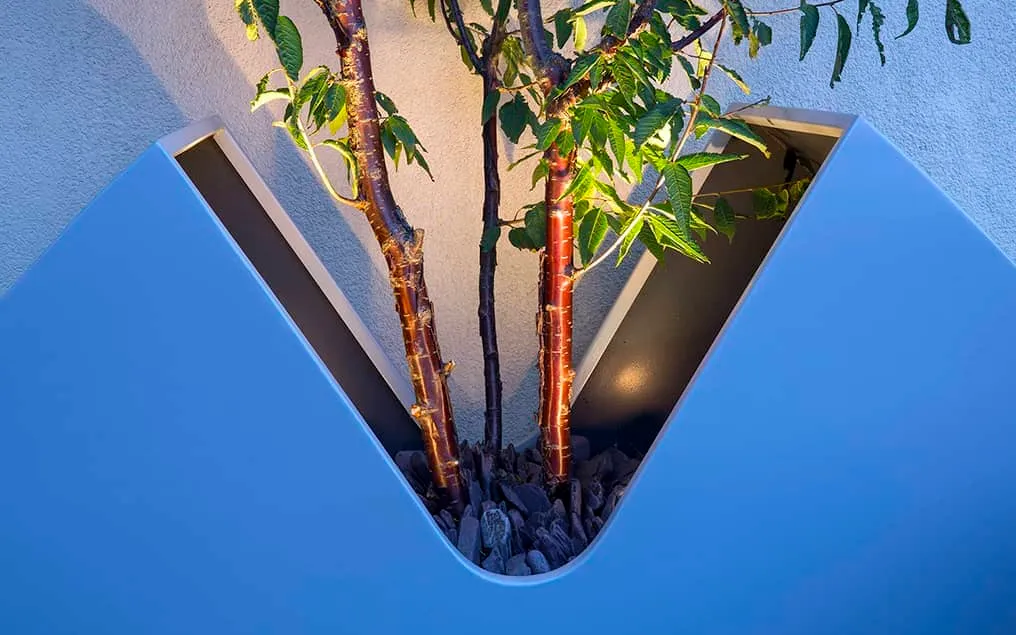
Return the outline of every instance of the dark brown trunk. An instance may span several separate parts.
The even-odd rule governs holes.
[[[538,316],[540,395],[538,414],[545,473],[549,486],[553,487],[567,481],[570,475],[571,459],[570,424],[571,393],[574,376],[572,364],[573,288],[574,283],[573,250],[573,202],[571,196],[562,197],[572,180],[575,158],[574,153],[563,157],[555,144],[544,154],[549,166],[545,195],[547,214],[545,251],[541,254],[540,301]]]
[[[499,451],[502,444],[502,386],[497,339],[494,290],[496,262],[496,243],[487,250],[480,249],[479,295],[478,316],[484,366],[485,406],[485,444]],[[500,199],[500,180],[498,170],[498,120],[496,114],[488,119],[483,125],[484,183],[484,196],[482,214],[484,236],[498,227]],[[482,69],[484,104],[489,94],[498,92],[494,52],[485,46],[484,65]]]
[[[336,35],[342,75],[347,93],[351,147],[356,157],[365,214],[384,255],[397,310],[402,326],[407,360],[416,400],[412,413],[421,428],[435,487],[455,508],[462,509],[463,499],[456,434],[446,377],[451,367],[442,361],[437,339],[433,308],[424,279],[423,254],[423,231],[412,228],[395,202],[389,184],[380,132],[365,21],[360,0],[317,0]]]

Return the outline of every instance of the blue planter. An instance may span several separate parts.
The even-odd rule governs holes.
[[[1016,361],[1016,273],[1012,265],[934,185],[864,122],[857,122],[841,140],[658,438],[618,512],[586,553],[558,572],[526,579],[494,577],[465,562],[444,539],[345,394],[170,155],[153,147],[86,209],[0,305],[0,633],[446,633],[452,631],[515,634],[526,628],[554,633],[823,634],[1016,633],[1016,411],[1012,370]]]

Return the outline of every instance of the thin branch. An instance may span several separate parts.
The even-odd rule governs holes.
[[[459,34],[457,38],[466,51],[468,58],[478,73],[482,72],[483,65],[473,43],[472,39],[468,36],[463,16],[458,0],[442,0],[442,7],[447,9],[445,17],[447,22],[447,12],[450,12],[455,22]],[[450,31],[452,25],[448,24]]]
[[[725,9],[720,9],[705,22],[701,24],[698,28],[688,34],[673,44],[672,51],[680,51],[702,37],[719,22],[722,21],[725,15]]]
[[[709,79],[722,38],[724,27],[723,17],[724,9],[719,12],[720,18],[720,27],[710,60],[703,74],[700,88],[692,105],[688,123],[676,145],[669,151],[668,156],[679,156],[690,135],[701,107],[702,98],[705,93]],[[573,276],[576,280],[604,261],[615,251],[620,247],[626,237],[637,224],[639,219],[643,217],[664,184],[665,180],[662,172],[658,177],[651,192],[635,216],[629,223],[627,228],[617,238],[610,247],[587,265],[577,271]]]
[[[752,192],[761,189],[766,189],[783,187],[788,186],[805,181],[810,180],[810,176],[809,178],[803,178],[771,185],[760,186],[748,188],[744,188],[715,192],[695,194],[696,197],[713,196],[723,196],[731,194]]]
[[[792,7],[784,9],[764,11],[753,11],[746,8],[746,14],[754,16],[769,16],[790,13],[795,13],[800,11],[800,7]],[[845,0],[828,0],[830,1],[811,4],[816,7],[834,6],[844,1]]]

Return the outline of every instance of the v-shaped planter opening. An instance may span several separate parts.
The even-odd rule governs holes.
[[[490,635],[516,634],[522,622],[556,633],[843,634],[886,632],[900,635],[1011,632],[1016,563],[1016,405],[1011,398],[1016,351],[1016,268],[966,216],[893,145],[863,121],[855,121],[839,142],[776,242],[741,293],[731,316],[710,323],[701,363],[692,359],[658,407],[666,420],[616,514],[584,556],[562,572],[521,581],[480,574],[456,557],[332,377],[266,283],[172,157],[159,147],[148,150],[82,212],[47,252],[0,300],[0,557],[4,572],[0,632],[192,633],[201,632],[442,633],[455,624],[476,625]],[[653,279],[647,274],[618,306],[598,359],[605,364]],[[751,122],[790,131],[794,112]],[[577,399],[591,398],[596,364],[591,362]],[[491,606],[507,607],[506,619],[491,619]]]
[[[573,423],[575,432],[589,438],[594,450],[614,445],[630,454],[645,455],[649,450],[755,276],[788,222],[793,222],[794,207],[780,218],[754,219],[751,189],[776,185],[804,177],[815,177],[854,117],[830,113],[765,107],[748,109],[738,114],[766,141],[772,157],[767,158],[746,143],[717,132],[710,140],[708,151],[745,154],[750,158],[693,172],[693,184],[695,195],[723,192],[742,219],[738,221],[733,241],[721,234],[707,234],[700,243],[711,262],[703,265],[671,252],[662,263],[647,252],[641,257],[578,366],[573,398]]]
[[[414,400],[411,387],[395,367],[310,246],[218,118],[209,118],[159,140],[159,145],[174,157],[215,215],[281,304],[389,454],[422,448],[418,427],[408,412]]]

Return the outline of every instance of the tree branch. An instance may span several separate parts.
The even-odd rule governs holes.
[[[441,0],[443,12],[445,16],[446,23],[451,31],[451,25],[447,23],[449,12],[458,30],[458,35],[452,34],[464,48],[470,61],[477,73],[483,73],[483,64],[475,48],[473,41],[468,35],[464,21],[463,15],[458,0]]]
[[[672,51],[680,51],[702,37],[725,17],[725,9],[720,9],[698,28],[683,37],[672,45]]]

